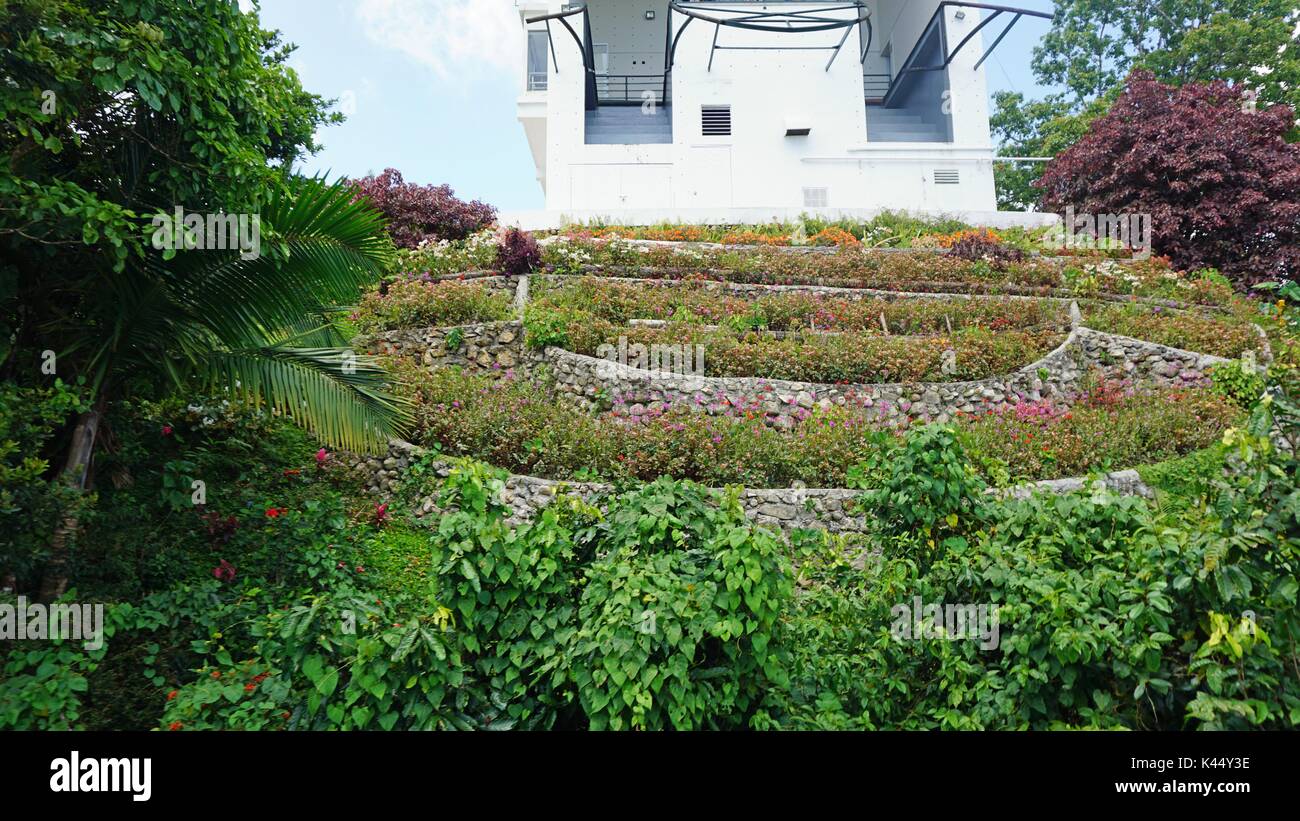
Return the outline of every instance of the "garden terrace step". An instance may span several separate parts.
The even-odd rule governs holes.
[[[739,499],[743,511],[758,524],[775,528],[787,535],[798,529],[818,529],[838,533],[866,532],[869,524],[864,517],[850,512],[861,490],[834,488],[810,488],[742,489]],[[511,509],[513,523],[522,523],[531,519],[563,492],[597,503],[616,489],[611,485],[601,483],[558,481],[511,473],[502,486],[500,501]],[[348,461],[354,470],[364,477],[369,493],[386,497],[397,491],[403,479],[404,466],[412,464],[428,453],[426,449],[396,439],[391,443],[386,458],[348,455]],[[988,493],[1006,498],[1026,498],[1036,493],[1058,495],[1088,488],[1094,481],[1085,476],[1023,484],[1000,490],[990,489]],[[1118,495],[1151,497],[1152,493],[1133,469],[1104,474],[1098,481]],[[438,506],[438,493],[424,497],[416,505],[416,516],[434,527],[442,514]],[[454,462],[440,460],[426,465],[439,481],[449,475]]]

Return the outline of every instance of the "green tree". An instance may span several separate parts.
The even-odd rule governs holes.
[[[6,126],[0,132],[0,246],[0,301],[4,304],[0,366],[7,381],[40,385],[58,378],[83,385],[89,407],[78,417],[64,457],[63,477],[74,486],[85,487],[103,412],[114,399],[175,389],[230,390],[267,403],[335,445],[374,450],[403,425],[404,408],[383,391],[384,375],[373,362],[340,349],[344,341],[331,322],[331,307],[350,303],[390,260],[392,249],[380,218],[365,202],[353,203],[351,188],[292,177],[293,162],[318,148],[312,136],[320,126],[338,120],[327,101],[305,91],[286,61],[292,49],[231,0],[0,0],[0,109]],[[179,208],[190,214],[235,214],[260,217],[261,253],[159,249],[150,242],[152,218]],[[78,525],[70,516],[55,533],[43,595],[59,593],[67,544]]]
[[[1162,81],[1173,85],[1224,79],[1252,94],[1258,106],[1285,102],[1300,111],[1300,13],[1292,0],[1066,0],[1057,4],[1051,29],[1034,50],[1032,68],[1039,83],[1064,88],[1064,92],[1028,103],[1020,93],[996,93],[990,125],[1002,156],[1051,157],[1073,144],[1117,97],[1123,80],[1133,68],[1148,68]],[[995,165],[999,207],[1021,209],[1039,206],[1040,193],[1030,185],[1041,174],[1042,163],[1005,162]]]
[[[1082,111],[1072,112],[1069,105],[1059,96],[1026,102],[1021,93],[1001,91],[994,94],[995,109],[990,118],[990,129],[999,146],[999,155],[1015,157],[1053,157],[1074,143],[1085,133],[1092,120],[1104,113],[1114,95],[1108,95],[1093,102]],[[1042,173],[1043,163],[1034,161],[1009,161],[994,164],[999,208],[1015,210],[1036,209],[1040,204],[1042,192],[1031,185]]]
[[[1257,88],[1264,101],[1294,103],[1296,88],[1293,75],[1300,60],[1295,45],[1282,48],[1295,40],[1296,8],[1289,0],[1069,0],[1058,4],[1052,28],[1034,52],[1033,66],[1040,83],[1064,86],[1073,108],[1080,108],[1117,86],[1134,66],[1151,68],[1162,81],[1177,83],[1223,79]]]

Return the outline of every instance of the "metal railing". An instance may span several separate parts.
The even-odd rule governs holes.
[[[596,74],[597,97],[600,105],[639,105],[652,100],[658,105],[664,105],[671,98],[670,85],[665,84],[663,74],[620,75],[608,74]]]
[[[959,2],[955,0],[942,0],[899,70],[884,100],[885,107],[891,107],[900,89],[915,73],[933,71],[945,71],[965,45],[983,28],[1004,13],[1014,15],[1006,27],[986,50],[973,67],[976,71],[992,53],[1021,18],[1027,16],[1051,20],[1052,14],[1034,10],[973,2]],[[953,48],[949,51],[944,15],[948,7],[976,9],[993,12],[985,17]],[[915,65],[919,60],[919,55],[930,37],[937,31],[944,61],[938,65]]]
[[[886,73],[878,74],[864,74],[864,97],[869,100],[873,100],[877,101],[882,100],[888,92],[892,81],[891,75]]]
[[[548,83],[549,73],[544,71],[542,72],[531,72],[528,74],[527,87],[527,91],[544,91],[548,90]]]

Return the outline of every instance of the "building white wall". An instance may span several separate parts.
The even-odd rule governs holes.
[[[868,143],[857,32],[853,32],[828,72],[829,51],[718,51],[708,68],[715,27],[697,20],[685,31],[678,47],[672,75],[673,143],[668,145],[585,145],[585,77],[580,50],[560,24],[552,22],[559,72],[552,70],[545,105],[545,185],[547,210],[557,213],[602,213],[614,218],[622,211],[664,212],[754,208],[802,209],[805,188],[826,188],[833,209],[902,209],[931,212],[996,212],[983,70],[971,70],[983,51],[982,35],[967,44],[948,73],[953,135],[951,143]],[[875,0],[876,52],[890,39],[894,42],[893,67],[897,71],[937,7],[939,0]],[[633,55],[653,36],[660,56],[665,25],[660,0],[591,0],[594,40],[602,41],[600,14],[615,9],[635,31],[617,47]],[[779,35],[723,27],[718,45],[835,45],[844,31]],[[706,137],[701,134],[700,105],[731,104],[732,137]],[[964,21],[947,9],[948,42],[954,46],[979,20],[979,11],[967,8]],[[935,183],[935,170],[956,170],[962,181],[954,186]],[[812,129],[808,137],[785,136],[787,122],[806,122]],[[658,71],[659,66],[635,66],[631,73]],[[644,20],[645,9],[659,11],[653,24]],[[559,12],[560,0],[548,0],[549,11]],[[581,37],[581,16],[569,19]],[[612,58],[610,72],[628,71]]]

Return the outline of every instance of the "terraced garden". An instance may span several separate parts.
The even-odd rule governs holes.
[[[722,248],[690,242],[640,244],[619,239],[575,239],[561,235],[545,245],[542,266],[526,278],[440,270],[435,277],[417,263],[365,298],[353,319],[370,351],[387,354],[417,412],[411,440],[431,453],[480,459],[523,477],[581,483],[647,482],[666,476],[716,486],[738,484],[800,498],[804,488],[870,487],[864,466],[887,457],[916,425],[952,422],[976,472],[994,488],[1142,468],[1206,449],[1243,418],[1244,409],[1219,382],[1271,357],[1267,337],[1225,282],[1213,274],[1177,273],[1160,260],[966,259],[931,251],[885,252],[846,248]],[[806,517],[757,516],[760,521],[787,527],[810,523]],[[395,478],[372,460],[381,487]],[[525,497],[516,508],[522,516],[537,512]],[[1141,483],[1127,483],[1127,492],[1150,492]]]

